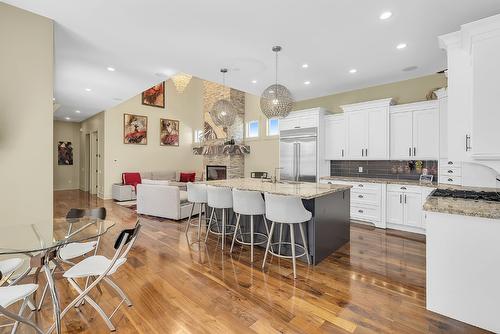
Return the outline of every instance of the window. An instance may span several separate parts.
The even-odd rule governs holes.
[[[275,136],[279,135],[279,120],[275,118],[273,119],[269,119],[267,122],[267,136]]]
[[[203,130],[199,130],[199,129],[194,131],[194,142],[196,143],[200,143],[202,141],[203,135]]]
[[[259,122],[258,120],[254,120],[247,123],[247,138],[254,138],[259,137]]]

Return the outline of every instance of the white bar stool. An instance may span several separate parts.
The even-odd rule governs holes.
[[[306,223],[312,218],[312,214],[304,206],[300,197],[294,196],[287,196],[265,193],[265,198],[266,216],[272,223],[262,266],[263,270],[266,263],[267,254],[270,253],[275,256],[282,258],[292,258],[294,278],[296,278],[296,259],[305,255],[307,259],[308,264],[310,264],[310,260],[304,228],[304,223]],[[280,235],[280,241],[273,243],[272,240],[275,224],[280,224],[280,232],[285,224],[289,226],[290,234],[290,242],[283,242]],[[294,225],[298,224],[304,246],[295,244],[295,236]],[[289,246],[291,249],[291,255],[282,255],[281,250],[282,246]],[[296,255],[296,248],[302,249],[303,253]],[[273,249],[275,245],[278,245],[278,254]]]
[[[248,191],[236,189],[233,189],[233,211],[236,213],[237,217],[235,229],[233,236],[230,253],[232,253],[235,241],[243,245],[250,245],[251,249],[251,262],[254,262],[254,245],[260,245],[266,243],[268,238],[269,232],[265,212],[265,203],[261,193],[254,191]],[[259,215],[263,217],[263,221],[267,232],[267,235],[263,233],[254,231],[254,216],[259,216]],[[245,215],[250,216],[250,232],[242,233],[240,223],[241,215]],[[258,236],[262,239],[256,242],[255,243],[254,237]],[[250,240],[249,242],[244,239],[244,237],[250,235]],[[239,228],[239,239],[236,235]]]
[[[224,250],[224,246],[227,229],[229,227],[235,228],[234,224],[229,226],[227,216],[228,218],[229,209],[233,208],[233,203],[232,192],[231,188],[224,187],[220,187],[208,185],[207,188],[207,200],[208,206],[212,208],[209,220],[205,242],[207,241],[209,233],[222,236],[222,250]],[[222,227],[220,228],[216,217],[215,221],[217,225],[217,230],[211,230],[215,209],[222,209],[222,219],[221,221]]]
[[[185,233],[189,243],[188,232],[192,224],[193,225],[198,227],[198,243],[200,240],[202,215],[205,210],[206,214],[207,196],[207,188],[206,184],[201,184],[188,182],[187,186],[187,190],[188,202],[192,203],[192,205],[186,229]],[[198,224],[192,221],[192,217],[195,207],[197,204],[199,205]]]

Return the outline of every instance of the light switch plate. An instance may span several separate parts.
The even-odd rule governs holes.
[[[361,167],[358,167],[358,171],[359,173],[363,173],[363,167],[359,166]]]

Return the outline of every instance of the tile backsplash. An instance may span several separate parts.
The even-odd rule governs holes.
[[[424,168],[428,169],[428,174],[433,175],[436,182],[437,180],[438,164],[438,160],[411,160],[407,161],[379,160],[332,160],[330,168],[330,176],[354,176],[380,178],[402,179],[411,180],[418,180]],[[362,172],[359,172],[360,168],[362,168]]]

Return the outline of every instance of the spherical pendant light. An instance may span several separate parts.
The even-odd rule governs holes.
[[[275,83],[265,89],[261,96],[260,103],[261,110],[267,118],[284,118],[289,114],[293,107],[294,101],[293,97],[290,92],[285,86],[278,84],[278,78],[277,74],[278,68],[278,53],[282,48],[279,46],[275,46],[271,49],[276,53],[276,79]]]
[[[234,124],[235,118],[236,118],[236,114],[234,110],[233,105],[230,100],[224,99],[219,99],[213,106],[210,112],[211,117],[214,122],[217,126],[228,127]],[[220,70],[223,75],[223,84],[225,87],[225,74],[229,71],[225,68]]]

